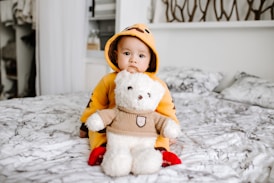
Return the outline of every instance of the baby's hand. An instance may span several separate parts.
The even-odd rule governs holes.
[[[87,134],[89,133],[80,129],[79,133],[79,137],[82,138],[87,138],[89,136]]]

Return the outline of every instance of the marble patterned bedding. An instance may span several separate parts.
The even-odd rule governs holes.
[[[201,94],[172,92],[177,110],[177,114],[182,127],[182,134],[175,145],[171,146],[172,151],[177,152],[184,164],[163,168],[157,174],[136,176],[132,175],[124,177],[112,178],[104,175],[98,165],[93,167],[86,165],[89,152],[88,140],[79,138],[78,131],[80,125],[79,117],[89,98],[89,93],[77,93],[8,100],[0,102],[0,183],[29,182],[112,182],[143,182],[219,182],[274,182],[274,110],[246,104],[221,99],[219,93]]]

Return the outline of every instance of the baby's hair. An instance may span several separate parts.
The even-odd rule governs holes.
[[[155,72],[156,70],[156,57],[154,53],[150,47],[149,47],[151,55],[151,57],[148,69],[145,71],[150,72]]]
[[[118,43],[120,40],[122,36],[120,36],[116,38],[110,45],[109,51],[108,54],[111,61],[117,68],[119,68],[118,65],[117,60],[116,62],[117,56],[117,55],[115,51],[117,51],[117,47]]]
[[[117,51],[117,46],[122,37],[123,37],[125,36],[120,36],[116,38],[110,45],[109,51],[108,54],[111,61],[118,69],[118,64],[116,60],[117,58],[116,52],[114,51]],[[148,45],[148,49],[149,47],[151,57],[148,69],[147,68],[146,72],[155,72],[156,70],[156,57],[154,53],[150,47]],[[126,36],[128,36],[127,34]]]

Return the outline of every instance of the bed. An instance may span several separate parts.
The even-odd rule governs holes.
[[[273,100],[274,86],[273,82],[261,78],[245,72],[236,73],[234,83],[220,92],[214,91],[224,76],[221,72],[206,71],[198,68],[176,67],[164,67],[158,75],[168,84],[177,109],[177,115],[181,124],[182,133],[175,144],[171,145],[171,150],[179,155],[183,163],[179,165],[162,168],[157,174],[148,175],[130,176],[114,178],[104,175],[99,166],[88,166],[87,161],[89,153],[88,139],[78,137],[80,123],[79,118],[89,98],[89,92],[81,92],[65,94],[40,96],[32,98],[19,98],[0,102],[0,182],[6,183],[21,182],[158,182],[274,182],[274,105]]]

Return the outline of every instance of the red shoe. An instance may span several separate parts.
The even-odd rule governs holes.
[[[106,151],[106,147],[100,147],[102,146],[98,147],[92,150],[92,151],[89,157],[88,164],[88,165],[92,166],[99,165],[102,163],[103,157]]]
[[[165,167],[173,165],[180,164],[182,163],[181,159],[175,154],[171,152],[166,151],[162,151],[163,160],[162,167]]]

